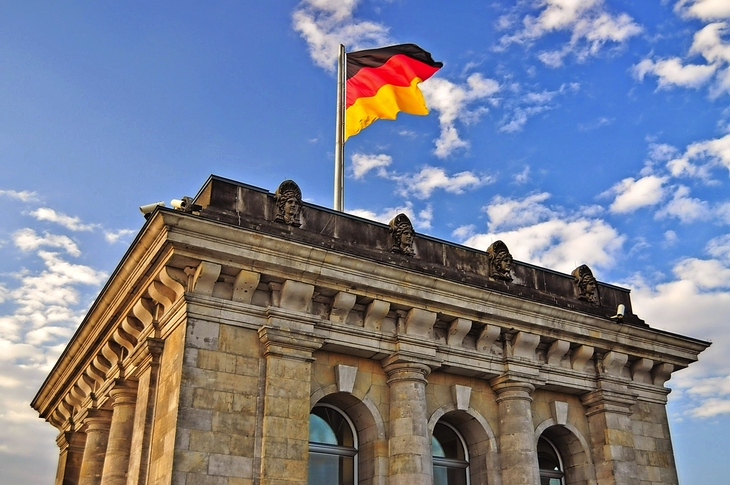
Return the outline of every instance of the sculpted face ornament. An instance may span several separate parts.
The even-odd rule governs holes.
[[[513,258],[504,242],[500,241],[495,241],[487,250],[487,254],[491,264],[490,267],[490,277],[507,281],[512,281],[511,268]]]
[[[598,297],[597,282],[590,269],[587,265],[582,265],[575,269],[571,273],[574,278],[574,284],[578,291],[578,298],[582,300],[587,301],[594,304],[598,304]]]
[[[412,224],[408,217],[404,214],[399,214],[389,222],[392,245],[391,251],[395,253],[403,254],[407,256],[414,256],[414,251],[413,246],[415,235]]]
[[[302,205],[302,196],[301,191],[297,184],[291,180],[286,180],[280,184],[275,193],[276,206],[277,210],[275,218],[275,222],[281,222],[296,227],[301,225],[299,217]]]

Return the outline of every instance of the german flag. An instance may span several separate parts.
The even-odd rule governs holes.
[[[432,76],[443,64],[432,59],[431,54],[414,44],[402,44],[382,48],[359,51],[346,54],[346,92],[345,139],[358,133],[377,119],[395,119],[398,111],[416,115],[428,115],[428,109],[418,84]]]

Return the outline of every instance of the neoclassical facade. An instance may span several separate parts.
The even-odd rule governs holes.
[[[669,485],[678,483],[665,407],[670,375],[695,361],[708,342],[653,329],[632,312],[629,290],[598,282],[585,264],[568,275],[512,260],[507,242],[497,241],[485,253],[415,233],[405,214],[384,225],[305,203],[297,183],[285,181],[275,193],[212,175],[193,201],[181,210],[159,208],[151,214],[31,404],[59,433],[58,485],[213,484],[217,485],[442,484],[457,485]]]

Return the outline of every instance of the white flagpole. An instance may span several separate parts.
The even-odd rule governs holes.
[[[345,47],[341,44],[339,48],[337,79],[337,109],[336,122],[335,153],[334,184],[334,201],[333,208],[338,211],[344,212],[344,142],[345,120],[344,114],[345,110],[345,98],[346,60]]]

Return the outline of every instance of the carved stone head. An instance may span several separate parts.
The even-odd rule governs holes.
[[[302,205],[302,196],[301,191],[297,184],[291,180],[285,180],[280,184],[275,193],[276,206],[277,210],[275,218],[275,222],[282,222],[297,227],[301,225],[299,217]]]
[[[597,281],[589,267],[586,265],[582,265],[575,269],[571,273],[574,278],[574,284],[577,290],[579,299],[590,302],[594,304],[598,304],[598,296]]]
[[[413,246],[415,234],[412,224],[408,217],[404,214],[400,213],[389,222],[391,240],[392,244],[391,249],[392,252],[402,254],[409,256],[414,256],[414,251]]]
[[[513,258],[504,242],[499,240],[491,244],[487,250],[487,254],[490,262],[490,275],[491,277],[507,281],[512,281],[511,268]]]

